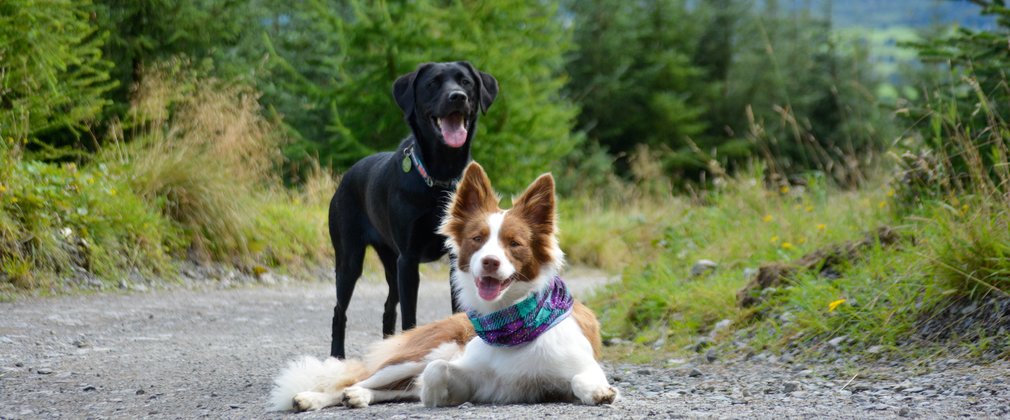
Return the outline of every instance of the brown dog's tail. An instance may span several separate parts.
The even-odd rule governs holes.
[[[343,360],[331,357],[322,361],[310,356],[304,356],[288,363],[287,367],[275,378],[270,397],[270,409],[276,411],[291,410],[294,396],[299,393],[307,391],[337,393],[367,377],[368,372],[361,361],[351,359]]]

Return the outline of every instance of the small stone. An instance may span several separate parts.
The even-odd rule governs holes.
[[[662,348],[665,345],[666,341],[666,337],[662,336],[653,343],[652,347],[654,350],[658,350]]]
[[[89,386],[85,386],[82,390],[86,392],[93,391],[97,390],[96,389],[94,386],[88,385]]]
[[[713,349],[710,349],[706,352],[705,357],[706,361],[710,363],[715,362],[718,358],[717,354],[716,353]]]
[[[705,337],[703,337],[698,339],[698,340],[693,346],[694,351],[699,353],[712,345],[712,340]]]
[[[727,328],[732,324],[732,320],[728,319],[724,319],[714,324],[714,325],[711,331],[711,335],[713,335],[717,332]]]
[[[146,391],[142,389],[138,389],[135,393],[137,395],[142,395],[146,394]]]
[[[884,347],[880,345],[874,345],[867,349],[867,353],[872,354],[877,354],[881,353],[884,349]]]
[[[89,343],[84,339],[79,339],[72,342],[74,343],[72,344],[78,348],[86,348],[91,347],[91,344]]]
[[[458,408],[461,409],[468,409],[473,407],[473,404],[470,402],[464,402],[464,403],[459,405]]]
[[[24,363],[22,362],[17,362],[13,365],[15,365],[15,367],[24,367]]]
[[[241,408],[241,405],[237,404],[231,404],[228,406],[232,409],[236,409]]]
[[[717,263],[713,261],[705,259],[701,259],[694,264],[691,269],[691,276],[696,277],[706,273],[710,271],[714,271],[717,267]]]
[[[640,369],[636,372],[636,373],[640,375],[651,375],[652,373],[652,371],[648,369],[644,368]]]
[[[784,385],[784,392],[786,393],[790,393],[794,392],[798,390],[799,386],[797,383],[793,382],[786,382]]]
[[[625,344],[629,343],[627,341],[617,337],[613,337],[615,338],[610,338],[604,341],[604,345],[609,347],[619,345]]]
[[[908,393],[918,393],[922,392],[926,389],[923,387],[915,386],[917,387],[910,387],[903,390],[903,392]]]
[[[703,376],[703,374],[700,370],[696,368],[691,368],[693,369],[689,372],[689,376],[692,377],[699,377]]]
[[[832,347],[836,349],[840,347],[848,338],[847,334],[842,336],[836,337],[828,341],[828,344]]]
[[[54,372],[51,368],[44,367],[40,368],[37,368],[35,373],[45,375],[51,374]]]
[[[759,270],[754,268],[745,268],[743,271],[743,275],[744,279],[749,281],[751,279],[759,272]]]
[[[870,410],[881,411],[890,409],[891,407],[885,404],[881,404],[877,403],[879,404],[874,404],[866,406],[864,406],[865,409]]]

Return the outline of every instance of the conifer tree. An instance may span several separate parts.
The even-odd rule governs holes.
[[[108,73],[112,64],[103,57],[101,48],[105,39],[92,22],[90,1],[56,0],[41,2],[22,0],[2,0],[0,4],[0,137],[32,141],[46,152],[53,145],[71,145],[78,141],[93,141],[95,135],[90,128],[109,102],[104,95],[115,86]]]

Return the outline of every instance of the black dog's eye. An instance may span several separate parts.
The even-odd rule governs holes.
[[[470,87],[473,83],[470,79],[462,79],[462,81],[460,82],[462,86],[466,87]]]

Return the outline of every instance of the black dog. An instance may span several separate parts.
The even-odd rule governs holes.
[[[470,159],[471,142],[477,128],[478,112],[486,112],[498,93],[498,83],[491,75],[478,71],[468,62],[422,64],[416,70],[397,79],[393,86],[393,95],[412,131],[394,152],[378,153],[360,160],[347,171],[330,203],[329,216],[329,231],[336,254],[336,304],[333,314],[331,356],[345,358],[344,341],[347,309],[355,284],[361,273],[366,246],[370,245],[375,249],[383,264],[389,292],[384,308],[382,330],[385,337],[394,334],[397,302],[401,305],[403,331],[416,325],[416,307],[419,282],[418,263],[436,260],[446,253],[443,236],[436,234],[450,194]],[[452,295],[453,311],[457,311],[456,297]]]

